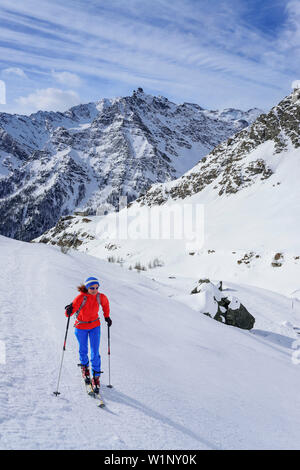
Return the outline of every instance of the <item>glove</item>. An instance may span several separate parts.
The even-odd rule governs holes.
[[[73,307],[72,303],[70,304],[65,307],[66,313],[66,314],[68,317],[72,315]]]
[[[105,321],[107,322],[109,328],[112,324],[112,321],[110,317],[105,317]]]

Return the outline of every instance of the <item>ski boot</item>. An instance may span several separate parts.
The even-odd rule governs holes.
[[[80,368],[81,366],[82,376],[86,384],[90,384],[90,372],[89,367],[90,366],[86,365],[79,364]]]
[[[92,383],[92,385],[94,393],[99,394],[100,384],[100,376],[95,376],[97,375],[93,374]]]

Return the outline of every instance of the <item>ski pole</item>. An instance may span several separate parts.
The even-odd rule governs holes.
[[[52,393],[55,395],[59,395],[61,393],[58,391],[60,380],[61,374],[63,361],[65,349],[66,349],[66,343],[68,331],[70,319],[70,316],[68,316],[67,326],[66,329],[64,341],[63,348],[63,350],[61,362],[59,374],[57,386],[57,391]]]
[[[111,386],[111,381],[110,364],[110,328],[108,325],[108,356],[109,372],[109,385],[106,386],[109,388],[113,388],[112,384]]]

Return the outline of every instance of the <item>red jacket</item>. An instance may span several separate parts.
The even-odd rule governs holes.
[[[79,329],[91,329],[100,326],[99,311],[99,305],[97,299],[97,295],[90,294],[81,292],[73,301],[72,304],[73,307],[71,316],[78,311],[85,297],[86,297],[86,301],[85,305],[81,309],[79,315],[75,321],[74,326]],[[109,317],[110,310],[108,298],[102,293],[99,293],[100,297],[100,302],[103,312],[105,318]],[[85,322],[93,322],[91,323],[80,323],[80,321]]]

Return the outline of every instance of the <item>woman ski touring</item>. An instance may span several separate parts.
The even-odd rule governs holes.
[[[66,308],[65,315],[68,317],[76,314],[76,319],[74,324],[75,330],[75,334],[79,344],[79,352],[80,364],[82,371],[82,375],[86,383],[90,383],[90,373],[88,351],[88,339],[90,342],[92,375],[92,386],[95,393],[99,393],[100,384],[101,362],[101,357],[99,352],[101,331],[100,326],[99,308],[101,304],[105,320],[110,328],[112,322],[110,315],[109,301],[104,294],[99,292],[100,283],[96,277],[88,277],[84,283],[77,288],[80,293]]]

